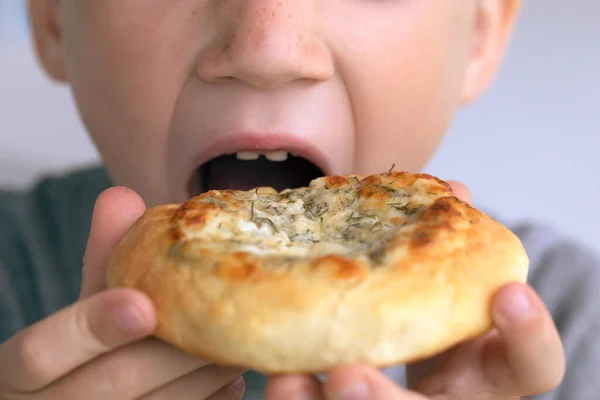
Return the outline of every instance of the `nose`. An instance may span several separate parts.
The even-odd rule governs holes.
[[[197,64],[197,72],[200,78],[209,82],[227,81],[235,79],[256,87],[273,88],[292,81],[301,80],[326,81],[334,74],[334,64],[332,56],[327,47],[315,34],[316,15],[312,1],[302,0],[215,0],[218,4],[215,23],[218,28],[214,39],[208,43],[200,54]]]

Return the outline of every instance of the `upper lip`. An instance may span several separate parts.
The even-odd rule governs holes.
[[[209,146],[200,153],[196,160],[195,167],[196,169],[213,159],[223,155],[228,155],[246,151],[248,152],[263,153],[275,151],[286,151],[296,156],[302,157],[313,163],[326,175],[330,173],[330,166],[324,153],[315,145],[309,141],[301,137],[290,134],[233,134]]]

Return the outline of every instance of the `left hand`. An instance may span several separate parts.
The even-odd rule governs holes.
[[[532,396],[555,389],[562,381],[565,370],[565,355],[559,334],[549,312],[533,289],[525,284],[513,283],[502,288],[494,297],[492,304],[494,328],[486,334],[472,341],[464,343],[434,358],[407,367],[408,390],[401,388],[374,367],[360,365],[349,365],[341,366],[329,372],[325,383],[319,382],[313,375],[289,375],[273,377],[268,384],[266,396],[268,400],[431,400],[471,400],[496,399],[515,400],[525,396]],[[470,193],[462,184],[451,182],[455,195],[470,203]]]

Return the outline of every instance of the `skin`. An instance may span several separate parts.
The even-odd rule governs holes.
[[[397,169],[419,171],[436,151],[457,109],[481,95],[491,83],[501,62],[519,7],[519,0],[384,0],[380,1],[346,0],[295,1],[289,0],[33,0],[29,3],[38,58],[51,78],[70,84],[83,120],[116,183],[131,188],[115,187],[103,193],[97,201],[84,266],[80,301],[21,332],[0,346],[0,399],[49,397],[98,399],[161,398],[239,399],[243,391],[242,371],[214,366],[148,338],[157,321],[153,305],[143,294],[127,290],[105,290],[103,275],[108,253],[147,206],[186,200],[189,178],[197,167],[200,152],[240,131],[263,135],[286,132],[323,147],[329,174],[382,172],[395,163]],[[494,330],[485,336],[409,368],[409,390],[400,389],[372,367],[358,365],[342,366],[331,372],[325,384],[309,376],[276,376],[269,381],[267,399],[471,399],[482,398],[513,399],[554,389],[564,375],[564,351],[551,318],[538,296],[528,285],[512,284],[501,290],[493,299]],[[456,194],[468,200],[471,196],[465,187],[454,182]]]

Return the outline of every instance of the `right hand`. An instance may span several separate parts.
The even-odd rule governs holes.
[[[243,370],[217,366],[189,355],[149,336],[156,326],[156,315],[153,303],[142,293],[129,289],[106,289],[104,274],[110,252],[137,218],[145,211],[142,199],[130,190],[118,187],[105,191],[96,202],[83,270],[83,279],[79,301],[74,304],[21,331],[0,346],[0,400],[17,399],[84,399],[88,400],[179,399],[239,400],[244,392]]]

